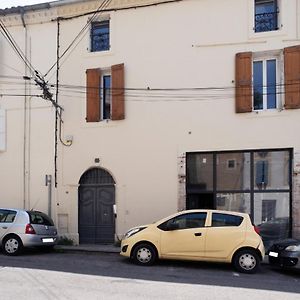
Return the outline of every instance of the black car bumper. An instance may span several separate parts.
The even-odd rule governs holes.
[[[285,250],[279,252],[273,251],[271,248],[269,252],[268,251],[269,258],[269,262],[272,266],[273,265],[281,267],[298,268],[300,269],[300,253],[298,252],[285,251]],[[275,256],[277,252],[278,256],[276,258]]]

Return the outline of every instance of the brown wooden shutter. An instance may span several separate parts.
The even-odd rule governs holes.
[[[100,114],[101,116],[100,107],[100,90],[101,74],[101,70],[99,69],[90,69],[86,70],[86,105],[86,121],[89,122],[96,122],[100,121]]]
[[[285,109],[293,109],[300,108],[300,46],[289,47],[284,49],[284,66],[285,88]]]
[[[112,104],[111,119],[114,120],[123,120],[125,117],[125,109],[124,80],[124,64],[119,64],[111,67],[112,79]]]
[[[237,53],[236,56],[236,80],[235,78],[236,84],[236,112],[239,113],[252,112],[252,52],[245,52],[243,53]]]

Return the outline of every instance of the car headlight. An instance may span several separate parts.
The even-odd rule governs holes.
[[[291,245],[287,247],[284,249],[287,251],[297,252],[295,251],[300,251],[300,245]]]
[[[129,230],[124,236],[126,239],[141,231],[147,227],[137,227],[139,228],[134,228]]]

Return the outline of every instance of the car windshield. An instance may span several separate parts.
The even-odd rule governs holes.
[[[30,223],[32,224],[43,225],[50,226],[54,226],[52,219],[45,214],[41,212],[33,211],[28,211],[28,212],[30,219]]]

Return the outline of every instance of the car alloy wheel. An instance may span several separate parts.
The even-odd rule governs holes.
[[[5,239],[4,246],[4,250],[5,254],[10,255],[16,255],[21,251],[22,245],[22,244],[21,240],[17,237],[9,237]]]
[[[242,250],[235,254],[235,255],[233,259],[233,263],[235,267],[239,272],[248,273],[255,273],[259,267],[260,263],[260,259],[255,251],[250,249],[245,249],[247,250]]]
[[[149,244],[141,244],[139,245],[138,245],[134,248],[133,257],[134,260],[137,264],[142,265],[149,265],[153,264],[156,258],[156,252],[154,248]]]

